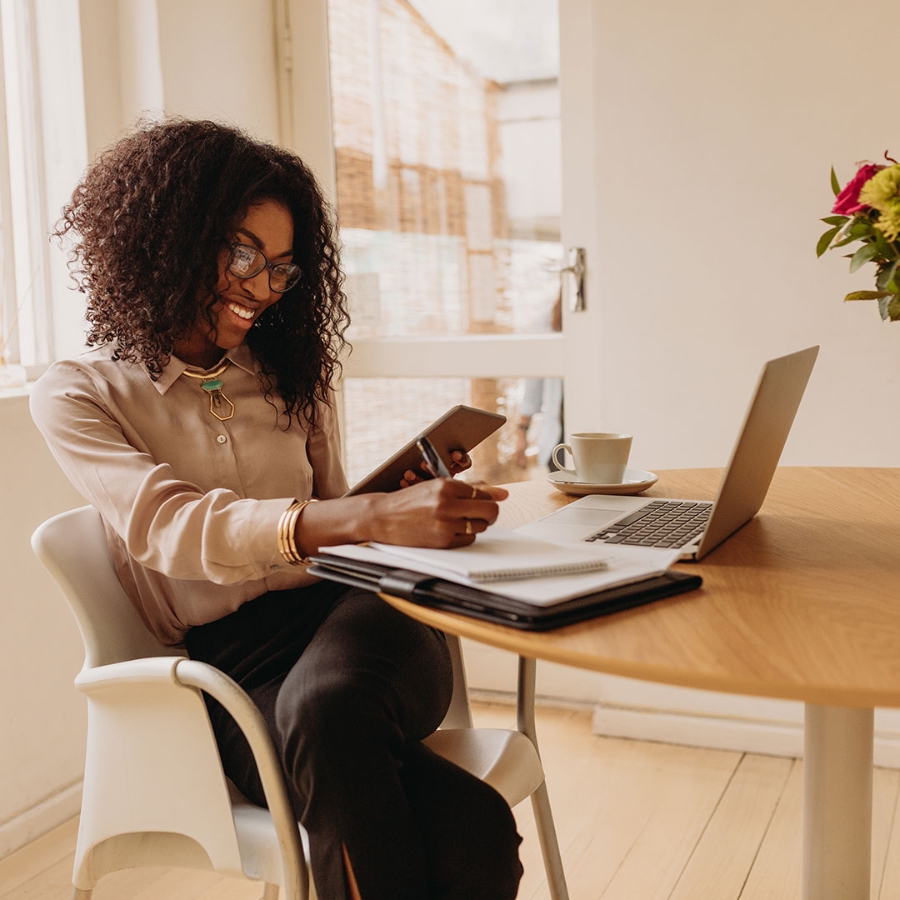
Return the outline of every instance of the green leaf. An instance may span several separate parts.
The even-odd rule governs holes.
[[[846,233],[855,237],[871,236],[874,230],[873,225],[868,219],[860,218],[847,227]]]
[[[878,229],[873,229],[873,241],[878,250],[879,255],[886,261],[893,260],[898,258],[898,253],[894,245],[885,238],[883,233]]]
[[[892,293],[879,300],[879,312],[883,320],[897,321],[900,317],[900,295]]]
[[[838,215],[826,217],[820,220],[826,224],[833,225],[842,225],[848,221],[850,217]]]
[[[845,302],[850,301],[872,300],[877,299],[879,300],[886,297],[895,296],[891,292],[883,291],[857,291],[848,294],[844,297]]]
[[[868,243],[858,249],[853,255],[850,262],[850,274],[856,271],[864,264],[872,260],[878,251],[876,245],[872,243]]]
[[[837,225],[823,234],[822,235],[817,243],[816,252],[817,257],[821,257],[827,250],[833,239],[840,230],[841,226]]]
[[[895,259],[892,263],[888,263],[880,267],[876,279],[876,287],[880,290],[889,290],[899,264],[900,266],[900,259]]]
[[[841,188],[834,169],[832,165],[831,172],[831,184],[834,195],[836,196],[841,192]]]
[[[841,235],[834,243],[834,247],[840,247],[857,240],[869,242],[874,238],[873,229],[870,223],[864,220],[860,220],[846,227]]]

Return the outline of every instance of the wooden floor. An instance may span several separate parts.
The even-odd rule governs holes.
[[[588,712],[540,708],[538,716],[539,738],[572,900],[800,900],[802,761],[592,736]],[[111,874],[99,882],[93,900],[258,900],[262,889],[251,882],[176,869],[143,869]],[[76,825],[73,821],[0,862],[0,900],[68,900]],[[877,769],[874,778],[872,900],[900,897],[900,818],[897,813],[900,771]],[[549,898],[528,801],[515,810],[524,839],[522,855],[525,871],[518,900],[545,900]],[[503,705],[480,704],[476,708],[476,725],[511,727],[514,713]]]

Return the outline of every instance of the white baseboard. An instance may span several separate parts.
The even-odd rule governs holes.
[[[682,712],[624,708],[598,704],[592,710],[592,730],[594,734],[715,749],[729,750],[795,758],[803,757],[803,723],[758,719],[709,716]],[[874,762],[879,767],[900,769],[900,732],[875,727]]]
[[[683,745],[797,758],[803,755],[803,724],[697,715],[656,710],[630,709],[599,704],[592,709],[592,730],[594,734]]]
[[[80,781],[66,787],[0,824],[0,860],[60,825],[78,814],[81,806],[82,782]]]
[[[578,706],[592,710],[594,733],[602,735],[796,758],[803,757],[803,702],[735,695],[635,680],[540,661],[537,668],[537,702],[546,705]],[[516,680],[516,656],[511,653],[464,640],[466,666],[472,694],[513,703]],[[900,769],[900,709],[876,709],[874,755],[876,766]]]

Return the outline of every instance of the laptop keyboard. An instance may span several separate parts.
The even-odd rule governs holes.
[[[587,541],[600,541],[607,543],[669,548],[682,546],[698,536],[706,527],[713,504],[709,502],[675,501],[658,500],[650,503],[624,518],[585,539]]]

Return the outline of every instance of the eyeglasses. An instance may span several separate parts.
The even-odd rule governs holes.
[[[297,284],[301,275],[301,270],[298,265],[291,263],[282,263],[276,264],[270,263],[262,252],[252,246],[237,242],[229,244],[230,254],[227,267],[230,272],[242,280],[254,277],[264,270],[268,268],[269,285],[272,292],[285,293]]]

